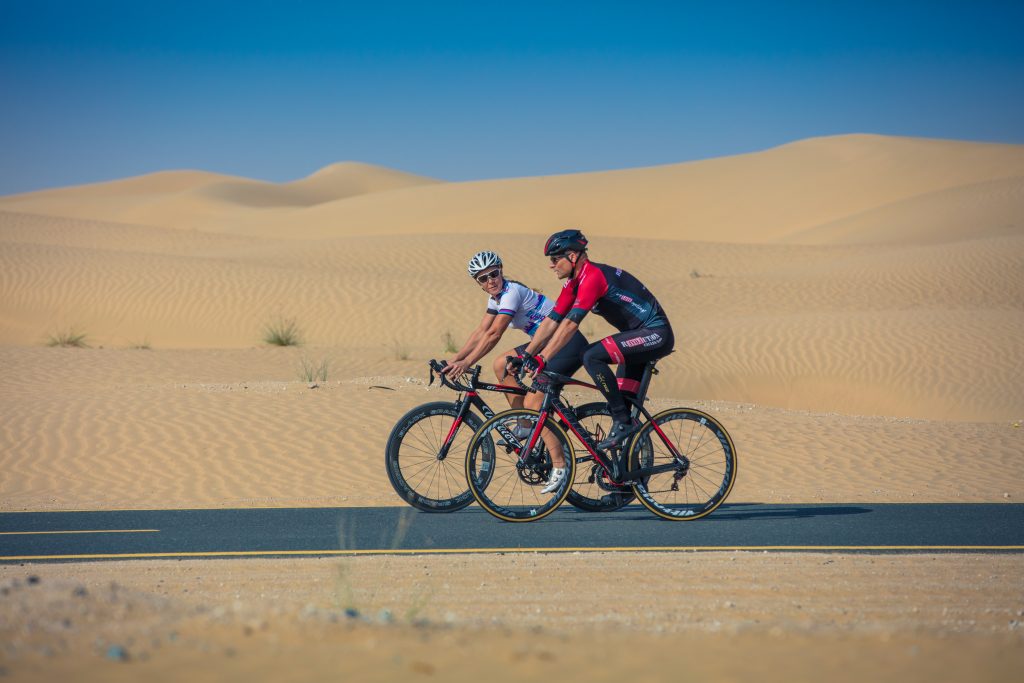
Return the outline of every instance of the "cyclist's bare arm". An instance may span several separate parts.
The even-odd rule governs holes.
[[[480,324],[471,334],[469,338],[457,354],[449,360],[449,365],[466,359],[476,347],[479,342],[481,337],[485,334],[494,321],[495,315],[488,313],[484,317]]]
[[[545,317],[538,327],[532,339],[525,349],[525,353],[530,355],[535,354],[542,349],[558,328],[559,323],[552,319]]]
[[[487,316],[493,319],[492,320],[489,327],[480,335],[477,341],[476,346],[464,359],[466,365],[470,366],[476,363],[495,347],[512,321],[512,316],[504,314]]]
[[[555,356],[568,342],[576,332],[580,326],[575,322],[567,318],[560,322],[550,340],[544,345],[543,349],[540,353],[545,360],[549,360]]]

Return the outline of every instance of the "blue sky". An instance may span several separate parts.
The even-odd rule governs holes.
[[[861,132],[1024,144],[1024,3],[1020,2],[639,2],[377,2],[151,2],[0,0],[0,194],[99,181],[168,169],[200,169],[274,181],[296,180],[334,161],[363,161],[448,180],[541,175],[663,164],[753,151],[812,136]]]

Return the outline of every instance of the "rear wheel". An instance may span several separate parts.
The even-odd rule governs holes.
[[[640,481],[632,482],[638,500],[656,515],[674,521],[696,520],[711,513],[725,500],[735,483],[737,468],[736,452],[731,437],[720,423],[708,414],[692,409],[670,409],[656,415],[636,435],[630,445],[629,470],[637,470],[640,466],[658,468]]]
[[[464,508],[474,501],[465,479],[465,462],[466,452],[473,435],[482,420],[472,412],[466,411],[462,422],[451,436],[447,450],[442,456],[442,448],[448,438],[458,414],[458,404],[451,402],[433,402],[413,408],[397,422],[388,439],[385,457],[387,474],[394,489],[403,500],[415,508],[429,512],[450,512]],[[487,457],[488,452],[485,447],[480,456],[481,460]]]
[[[483,508],[499,519],[514,522],[534,521],[550,514],[565,500],[570,490],[575,468],[574,451],[569,439],[562,428],[549,417],[544,425],[560,445],[565,456],[568,477],[554,493],[545,494],[540,491],[546,486],[552,467],[551,457],[544,440],[539,437],[531,452],[525,453],[531,437],[517,438],[516,430],[533,432],[539,416],[536,411],[525,409],[513,409],[496,415],[485,421],[475,433],[466,458],[466,477],[472,495]]]

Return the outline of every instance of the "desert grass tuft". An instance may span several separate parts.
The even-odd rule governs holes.
[[[445,331],[442,338],[445,353],[454,353],[458,351],[455,340],[451,332],[452,331]]]
[[[409,360],[411,356],[410,350],[406,344],[395,339],[392,345],[392,350],[394,358],[398,360]]]
[[[300,378],[306,382],[325,382],[328,376],[329,360],[324,358],[317,362],[305,357],[300,360]]]
[[[288,346],[299,346],[302,342],[301,335],[297,321],[293,318],[279,318],[266,325],[263,331],[263,340],[266,344],[285,347]]]
[[[74,328],[68,328],[63,330],[59,330],[49,335],[46,342],[46,346],[53,347],[78,348],[89,348],[87,341],[88,337],[86,333],[78,331]]]

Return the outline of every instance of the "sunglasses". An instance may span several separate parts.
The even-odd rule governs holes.
[[[567,258],[567,252],[561,254],[548,256],[551,264],[555,264],[564,258]]]
[[[499,278],[501,273],[500,268],[494,270],[487,273],[483,273],[475,277],[478,283],[483,284],[491,280],[495,280]]]

